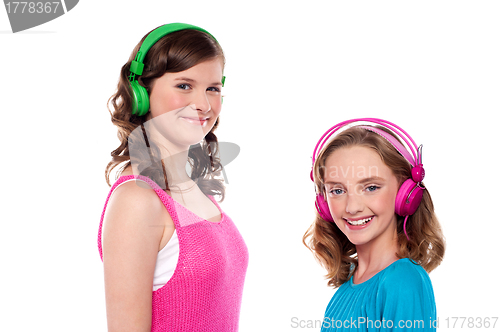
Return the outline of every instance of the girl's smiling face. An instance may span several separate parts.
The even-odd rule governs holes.
[[[384,164],[377,152],[372,149],[361,146],[351,146],[337,149],[326,159],[324,176],[325,188],[325,194],[331,214],[338,228],[344,233],[351,243],[357,246],[371,246],[380,244],[384,246],[393,243],[396,236],[396,227],[395,200],[399,185],[397,179],[389,167]]]
[[[222,67],[222,61],[219,57],[214,59],[202,62],[184,71],[173,73],[166,73],[154,81],[150,95],[150,108],[149,119],[153,119],[156,128],[166,139],[176,145],[184,147],[200,142],[213,127],[221,111]]]

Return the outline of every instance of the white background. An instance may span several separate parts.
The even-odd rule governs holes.
[[[0,10],[1,111],[4,116],[0,133],[2,182],[0,248],[1,257],[0,310],[0,331],[106,331],[106,323],[102,266],[97,249],[98,224],[108,189],[103,176],[110,152],[118,146],[115,127],[111,124],[105,104],[115,89],[120,69],[141,37],[163,23],[182,22],[198,25],[210,31],[220,42],[227,56],[225,97],[218,135],[220,141],[237,143],[241,148],[240,156],[225,168],[229,182],[223,208],[234,220],[248,245],[250,258],[241,311],[240,331],[319,331],[314,329],[292,327],[293,316],[301,321],[320,320],[334,291],[326,286],[322,270],[300,240],[314,218],[314,189],[309,177],[312,149],[322,133],[337,122],[364,116],[384,118],[405,128],[424,149],[425,183],[430,191],[448,243],[444,262],[430,275],[434,288],[441,330],[447,330],[446,317],[500,317],[498,273],[499,191],[498,184],[498,127],[500,75],[500,3],[494,1],[248,1],[239,5],[236,1],[85,1],[81,2],[64,16],[28,31],[11,34],[6,11]]]

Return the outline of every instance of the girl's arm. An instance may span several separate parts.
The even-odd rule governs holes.
[[[133,181],[123,184],[115,190],[109,200],[105,214],[102,237],[107,319],[109,332],[146,332],[151,330],[152,305],[152,289],[155,266],[160,243],[165,226],[165,214],[168,215],[153,189],[142,188]],[[172,222],[170,216],[166,220]]]

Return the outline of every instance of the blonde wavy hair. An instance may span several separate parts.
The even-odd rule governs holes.
[[[434,206],[427,188],[423,193],[423,198],[416,212],[408,218],[406,228],[409,239],[405,235],[403,228],[404,217],[397,216],[397,227],[398,249],[396,255],[400,258],[409,258],[423,267],[429,273],[440,264],[443,258],[445,250],[445,242],[439,222],[434,212]],[[303,236],[303,244],[310,249],[318,261],[327,271],[328,286],[337,287],[348,281],[357,266],[357,253],[356,248],[333,222],[325,221],[316,211],[316,219]],[[370,148],[377,152],[383,161],[392,171],[400,185],[407,179],[411,177],[411,167],[409,163],[386,139],[375,133],[358,127],[352,127],[340,133],[323,148],[314,165],[314,175],[317,192],[322,192],[326,198],[324,182],[326,160],[333,152],[342,147],[359,146]],[[375,126],[393,135],[393,133],[382,127]]]

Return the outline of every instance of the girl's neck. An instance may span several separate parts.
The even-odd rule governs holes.
[[[392,239],[385,239],[385,241],[381,241],[371,242],[364,245],[356,246],[358,261],[358,266],[354,274],[354,283],[361,283],[369,279],[382,270],[394,262],[399,259],[396,254],[398,245],[396,232],[395,231]]]
[[[179,143],[173,142],[164,137],[156,128],[160,124],[155,124],[152,120],[144,124],[145,129],[150,144],[154,144],[155,147],[159,149],[160,157],[166,172],[167,172],[168,185],[169,187],[176,186],[183,187],[183,184],[190,186],[193,182],[186,171],[186,165],[188,160],[188,156],[190,145],[180,145]]]
[[[187,182],[191,183],[192,181],[186,171],[186,166],[188,158],[188,150],[183,151],[178,151],[174,154],[170,154],[166,151],[162,151],[161,155],[163,164],[167,173],[167,177],[169,182],[169,187]]]

